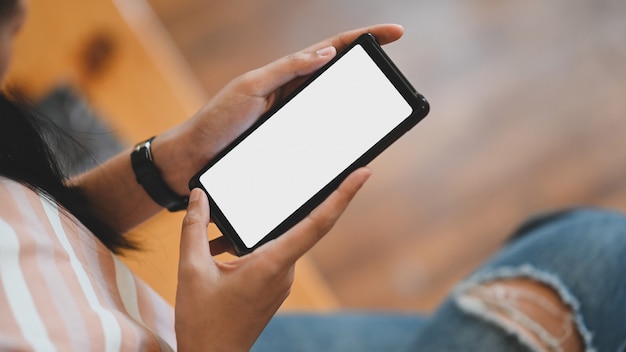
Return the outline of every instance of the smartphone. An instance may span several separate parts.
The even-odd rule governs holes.
[[[264,243],[279,236],[301,220],[327,197],[353,171],[367,164],[428,114],[430,104],[411,85],[386,54],[372,34],[364,34],[313,75],[287,98],[272,108],[191,179],[190,188],[201,187],[207,194],[210,202],[212,219],[224,236],[228,238],[239,256],[248,253]]]

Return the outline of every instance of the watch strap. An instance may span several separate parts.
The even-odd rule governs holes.
[[[163,179],[160,172],[155,165],[152,157],[151,144],[155,137],[151,138],[143,142],[137,144],[131,154],[131,162],[137,181],[144,189],[149,196],[158,204],[166,208],[171,212],[183,210],[187,208],[188,201],[188,197],[179,195],[169,188]]]

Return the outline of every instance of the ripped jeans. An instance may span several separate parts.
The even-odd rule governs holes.
[[[508,244],[482,267],[456,287],[445,302],[430,316],[394,314],[344,312],[327,314],[279,314],[271,321],[254,346],[254,351],[561,351],[564,339],[577,338],[582,351],[626,351],[626,216],[614,212],[592,209],[578,209],[548,215],[528,221],[514,234]],[[524,289],[511,290],[506,284],[507,280],[525,281],[535,285],[539,284],[552,293],[557,302],[551,301]],[[552,328],[537,322],[544,317],[552,320]],[[535,309],[536,314],[530,314],[528,308]]]

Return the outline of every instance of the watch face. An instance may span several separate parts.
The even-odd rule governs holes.
[[[134,150],[134,151],[138,152],[142,149],[145,148],[146,152],[146,156],[149,161],[152,161],[151,146],[152,141],[157,137],[155,136],[146,140],[135,145]]]

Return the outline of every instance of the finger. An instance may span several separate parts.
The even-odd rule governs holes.
[[[312,248],[333,226],[358,191],[367,180],[371,174],[370,170],[366,168],[361,168],[352,173],[329,197],[316,208],[304,219],[284,234],[276,239],[259,248],[260,251],[265,251],[272,252],[268,255],[276,256],[278,261],[288,265],[295,263],[295,261]]]
[[[303,51],[286,56],[260,68],[249,72],[242,76],[245,82],[250,82],[250,91],[247,93],[252,96],[265,97],[269,95],[285,84],[299,77],[308,75],[320,68],[334,57],[337,52],[335,48],[331,46],[327,46],[313,51]]]
[[[208,201],[204,192],[199,189],[193,189],[190,195],[187,212],[183,220],[182,230],[180,244],[180,254],[179,271],[183,271],[190,268],[203,267],[212,261],[209,244],[207,240],[207,230],[210,220],[210,214]]]
[[[382,24],[353,30],[342,33],[313,45],[302,51],[282,58],[259,69],[250,72],[245,76],[253,82],[258,82],[253,91],[249,95],[263,97],[267,96],[283,85],[299,77],[305,76],[320,68],[337,54],[335,53],[341,50],[347,46],[362,34],[367,33],[373,34],[377,39],[380,44],[386,44],[400,38],[403,34],[404,30],[402,26],[395,24]]]
[[[340,51],[351,43],[361,35],[365,33],[372,33],[378,42],[382,45],[398,40],[403,35],[404,31],[402,26],[395,24],[380,24],[378,25],[370,26],[344,32],[320,42],[306,49],[308,51],[315,51],[327,46],[332,45],[339,51]]]
[[[330,47],[336,48],[337,51],[341,51],[361,35],[365,33],[372,33],[380,44],[386,44],[400,38],[403,34],[404,30],[402,26],[394,24],[382,24],[353,30],[339,34],[316,44],[304,50],[304,52],[315,52],[331,46]],[[294,79],[284,86],[275,98],[278,101],[282,100],[285,96],[291,92],[293,88],[297,87],[305,81],[308,76],[301,76]]]

